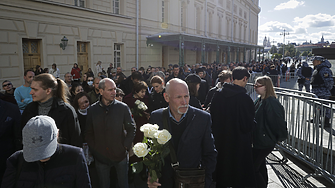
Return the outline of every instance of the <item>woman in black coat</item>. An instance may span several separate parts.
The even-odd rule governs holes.
[[[189,105],[190,105],[197,108],[202,110],[202,107],[200,102],[197,97],[201,82],[201,78],[198,75],[194,74],[189,74],[186,78],[185,80],[188,86],[189,91],[190,95]]]
[[[161,77],[156,75],[151,78],[150,82],[153,88],[153,92],[150,94],[149,103],[149,111],[150,113],[158,109],[168,107],[168,103],[165,101],[164,97],[165,89],[165,85],[164,81]]]
[[[253,158],[254,170],[256,178],[257,187],[262,188],[266,188],[268,183],[268,177],[265,158],[268,154],[272,152],[277,142],[284,140],[287,136],[287,130],[286,125],[284,108],[276,98],[277,98],[273,88],[273,85],[270,77],[266,76],[256,78],[256,82],[254,86],[256,93],[261,96],[255,101],[255,121],[257,122],[257,126],[253,131]]]

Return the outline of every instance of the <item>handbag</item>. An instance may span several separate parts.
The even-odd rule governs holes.
[[[199,168],[179,168],[179,163],[177,160],[176,154],[173,145],[171,141],[169,143],[171,161],[171,165],[174,170],[175,174],[174,173],[175,188],[204,188],[205,186],[205,169]],[[163,109],[163,124],[164,128],[170,132],[170,131],[167,118],[168,118],[168,108]]]

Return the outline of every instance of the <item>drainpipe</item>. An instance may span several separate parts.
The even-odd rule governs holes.
[[[137,0],[136,3],[136,66],[138,71],[139,65],[138,58],[139,44],[139,40],[138,42],[139,38],[138,36],[139,34],[139,28],[138,30],[139,24],[139,0]]]
[[[207,0],[205,2],[205,34],[204,34],[206,38],[207,36]]]

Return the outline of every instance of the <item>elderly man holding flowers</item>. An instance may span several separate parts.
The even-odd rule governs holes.
[[[168,110],[168,115],[167,120],[169,129],[164,131],[163,119],[163,108],[152,112],[150,119],[150,123],[154,124],[154,126],[146,127],[141,127],[144,131],[145,137],[149,136],[154,137],[153,144],[156,145],[162,144],[160,145],[163,154],[168,144],[165,144],[169,139],[172,144],[179,163],[179,168],[197,168],[200,166],[205,169],[205,178],[206,188],[211,186],[212,178],[212,174],[215,169],[216,163],[216,157],[217,153],[214,144],[214,140],[211,131],[211,117],[207,112],[197,109],[189,105],[189,93],[187,84],[183,81],[177,78],[169,80],[166,86],[166,92],[163,96],[169,105]],[[155,187],[160,186],[163,188],[173,188],[174,184],[174,171],[171,165],[171,159],[167,150],[166,158],[165,156],[160,178],[155,182],[150,181],[151,177],[149,177],[148,184],[149,187]],[[134,152],[145,156],[147,153],[145,144],[134,148]],[[154,143],[156,139],[158,143]],[[152,177],[154,174],[150,174]]]

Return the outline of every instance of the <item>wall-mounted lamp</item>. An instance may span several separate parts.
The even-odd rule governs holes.
[[[68,43],[68,39],[64,36],[61,40],[60,47],[60,49],[61,47],[64,51]]]

